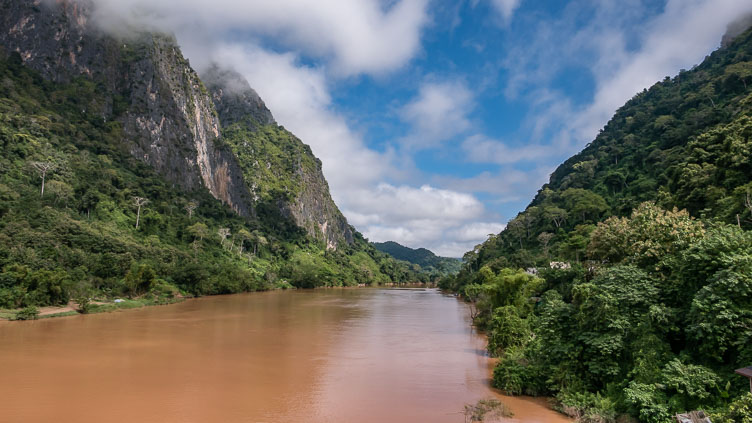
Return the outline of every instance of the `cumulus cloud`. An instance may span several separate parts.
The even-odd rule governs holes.
[[[473,95],[464,82],[456,81],[432,82],[424,82],[420,87],[417,97],[400,109],[401,118],[413,127],[412,133],[402,140],[402,144],[411,149],[417,149],[434,147],[442,142],[468,130],[472,126],[467,116],[473,108]]]
[[[349,203],[356,211],[345,210],[352,222],[362,230],[366,237],[374,241],[394,240],[411,247],[426,247],[438,254],[453,257],[458,257],[486,238],[488,234],[499,232],[504,226],[500,224],[482,220],[489,217],[483,204],[470,194],[423,185],[419,188],[381,184],[375,190],[364,192],[358,196],[353,197]]]
[[[381,73],[399,68],[409,61],[420,48],[420,33],[428,21],[427,0],[406,0],[386,2],[375,0],[286,0],[264,1],[210,0],[174,0],[164,1],[142,0],[95,0],[103,26],[125,25],[145,25],[179,32],[183,29],[207,33],[214,37],[239,38],[266,37],[290,50],[302,51],[314,58],[330,61],[337,72],[347,75],[362,73]]]

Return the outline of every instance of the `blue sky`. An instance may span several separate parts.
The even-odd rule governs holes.
[[[279,0],[275,1],[193,0],[155,2],[144,0],[97,0],[106,26],[124,18],[175,32],[190,62],[199,69],[214,61],[243,73],[265,101],[278,121],[308,144],[321,160],[334,198],[351,223],[373,241],[393,240],[412,247],[426,247],[442,255],[459,256],[498,231],[528,203],[556,166],[590,142],[616,109],[635,94],[664,77],[694,66],[718,46],[727,23],[752,10],[752,2],[741,0],[598,1],[484,0]]]

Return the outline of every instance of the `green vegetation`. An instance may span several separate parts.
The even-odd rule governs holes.
[[[495,420],[499,418],[513,417],[513,414],[505,404],[494,398],[480,399],[476,404],[465,404],[464,409],[465,423],[476,422],[484,422],[488,418]]]
[[[0,54],[0,264],[0,309],[25,309],[17,317],[27,318],[29,307],[66,304],[75,299],[83,313],[103,308],[90,303],[90,298],[130,297],[146,303],[165,303],[179,296],[221,294],[291,286],[352,285],[359,283],[404,282],[428,278],[375,250],[358,234],[353,245],[345,245],[334,252],[269,207],[261,207],[257,217],[244,219],[216,200],[205,190],[182,193],[125,150],[121,126],[116,117],[103,115],[101,110],[108,100],[105,89],[86,77],[64,85],[44,81],[39,75],[23,66],[17,52],[5,57]],[[280,133],[268,127],[260,145],[274,158],[284,154],[275,150]],[[259,179],[260,194],[285,189],[294,190],[296,182],[293,177],[288,184]]]
[[[461,267],[461,260],[452,258],[436,256],[433,252],[424,248],[414,249],[400,245],[400,244],[392,241],[382,242],[373,242],[372,245],[378,250],[388,254],[398,260],[405,261],[420,266],[420,268],[432,275],[432,279],[448,275],[452,275],[458,273]]]
[[[620,109],[592,143],[557,169],[525,211],[510,222],[506,229],[465,255],[463,268],[456,277],[442,279],[440,286],[463,294],[472,304],[475,324],[489,335],[489,352],[501,358],[492,376],[494,385],[509,394],[556,395],[562,411],[583,421],[612,422],[626,414],[645,422],[669,422],[675,413],[701,409],[714,413],[717,421],[745,421],[750,402],[748,381],[734,374],[733,369],[752,364],[752,159],[752,92],[747,84],[752,67],[752,32],[747,32],[727,48],[716,51],[699,66],[659,83],[636,96]]]

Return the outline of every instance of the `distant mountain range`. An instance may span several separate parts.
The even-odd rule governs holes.
[[[443,257],[438,256],[429,250],[424,248],[413,249],[392,241],[382,242],[383,243],[376,242],[372,243],[376,249],[388,254],[397,259],[419,265],[424,270],[430,270],[432,269],[441,274],[456,274],[460,269],[462,263],[460,259]]]

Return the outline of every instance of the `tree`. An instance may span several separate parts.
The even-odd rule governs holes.
[[[532,227],[537,220],[538,207],[534,206],[530,206],[520,217],[525,227],[528,240],[531,235],[531,231]]]
[[[189,219],[191,219],[194,211],[198,206],[198,202],[194,201],[192,201],[187,204],[184,207],[188,214]]]
[[[255,230],[252,233],[253,238],[254,242],[254,250],[252,254],[257,255],[259,245],[264,246],[268,244],[268,241],[259,231]]]
[[[150,290],[156,281],[157,277],[153,268],[147,264],[133,265],[124,278],[124,282],[130,291],[131,295],[138,295]]]
[[[549,250],[549,244],[551,240],[554,236],[552,233],[548,232],[543,232],[537,236],[539,237],[537,238],[541,245],[544,251],[544,253],[548,258]]]
[[[150,201],[146,198],[137,196],[134,196],[133,199],[134,203],[137,208],[137,220],[135,226],[136,229],[138,229],[140,220],[140,211],[142,207]]]
[[[34,170],[36,170],[42,180],[40,196],[41,198],[44,194],[46,175],[51,172],[55,170],[55,164],[51,162],[43,161],[35,161],[30,163]]]
[[[702,223],[690,217],[686,210],[680,211],[676,209],[669,211],[663,209],[650,202],[645,202],[634,209],[630,218],[612,217],[599,224],[590,236],[589,254],[594,258],[611,262],[625,261],[645,265],[655,264],[667,256],[674,254],[688,245],[693,240],[699,239],[704,234],[704,227]]]
[[[187,231],[193,235],[194,239],[197,238],[201,241],[208,235],[208,227],[204,223],[198,222],[187,228]]]
[[[561,226],[566,220],[568,215],[566,210],[562,209],[558,207],[546,207],[544,210],[544,214],[546,218],[552,221],[558,230]]]
[[[715,89],[714,85],[711,83],[706,85],[699,90],[699,94],[705,97],[710,101],[713,108],[717,107],[716,106],[714,99],[713,101],[713,97],[715,94]]]
[[[606,212],[609,208],[605,200],[599,195],[589,190],[578,188],[569,188],[562,193],[562,198],[564,199],[568,209],[573,213],[581,216],[583,224],[586,221],[588,216],[597,217],[602,213]]]
[[[739,79],[743,84],[746,91],[747,87],[747,84],[746,80],[752,77],[752,62],[746,61],[748,62],[740,62],[732,64],[726,67],[725,72],[727,81],[731,77],[735,77]]]
[[[219,228],[218,230],[218,234],[220,238],[221,242],[221,243],[224,247],[224,243],[227,238],[231,233],[229,228]]]
[[[237,235],[239,239],[239,248],[238,250],[239,254],[242,254],[244,245],[245,242],[250,240],[254,237],[253,236],[249,231],[243,228],[239,230]]]
[[[512,236],[518,239],[520,245],[520,249],[524,248],[523,247],[522,239],[526,232],[525,228],[525,224],[520,215],[510,221],[507,225],[507,229]]]
[[[73,189],[70,185],[66,183],[61,181],[52,180],[47,183],[47,191],[51,193],[55,200],[55,204],[62,203],[63,206],[67,206],[74,194]]]

